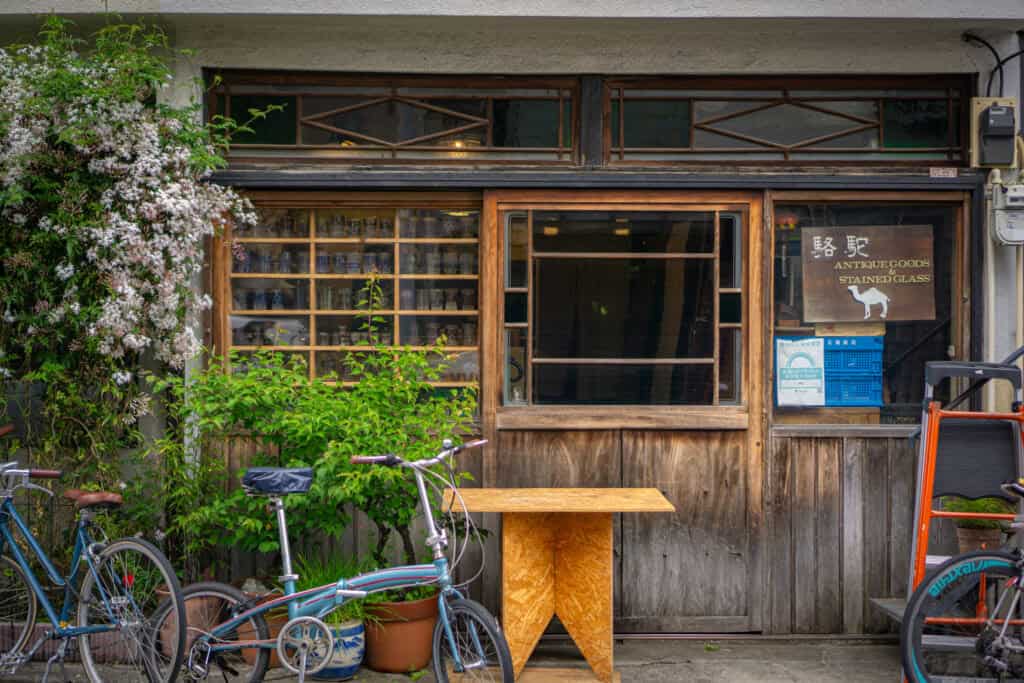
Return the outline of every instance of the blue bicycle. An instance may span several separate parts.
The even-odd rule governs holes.
[[[487,443],[481,440],[456,447],[446,440],[443,451],[431,459],[407,461],[395,455],[352,457],[352,463],[407,468],[414,475],[434,561],[430,564],[393,567],[353,577],[339,577],[338,581],[298,593],[294,588],[299,577],[293,572],[282,496],[309,491],[314,472],[308,468],[249,468],[242,480],[248,494],[266,496],[276,514],[283,566],[283,595],[252,599],[230,585],[213,582],[195,583],[184,590],[189,632],[186,672],[194,680],[204,680],[212,674],[227,681],[262,682],[271,652],[275,650],[282,664],[304,681],[306,675],[316,674],[330,663],[335,649],[334,635],[322,619],[349,599],[364,598],[373,593],[394,588],[431,585],[438,586],[439,617],[433,635],[433,672],[438,683],[452,681],[494,681],[513,683],[514,675],[508,646],[497,620],[480,604],[462,597],[451,576],[466,546],[458,547],[455,531],[437,527],[428,491],[428,484],[439,492],[438,482],[458,494],[449,459],[464,450]],[[264,616],[269,611],[287,606],[289,620],[274,640]],[[467,539],[476,530],[467,514],[464,521]],[[445,475],[434,471],[438,465],[447,465]],[[453,561],[445,554],[451,542]]]
[[[51,491],[32,483],[29,479],[57,479],[62,475],[58,470],[20,469],[15,461],[0,466],[0,657],[0,675],[12,674],[32,658],[46,641],[59,641],[55,654],[48,659],[42,679],[45,683],[55,662],[62,666],[71,644],[77,643],[86,674],[93,683],[108,681],[145,681],[149,683],[169,683],[175,680],[183,658],[186,633],[182,589],[166,557],[153,545],[133,537],[109,542],[94,521],[95,510],[118,507],[122,502],[120,494],[69,490],[64,496],[76,502],[78,515],[69,575],[62,577],[13,504],[17,490],[38,490],[52,496]],[[15,529],[43,569],[51,585],[63,591],[63,603],[59,611],[53,606],[14,534]],[[49,623],[49,628],[35,623],[40,604]]]

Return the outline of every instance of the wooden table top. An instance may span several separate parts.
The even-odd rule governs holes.
[[[675,507],[656,488],[461,488],[460,492],[465,508],[472,512],[509,512],[513,513],[548,512],[675,512]],[[463,512],[463,507],[458,500],[453,501],[453,491],[447,488],[444,495],[445,508]]]

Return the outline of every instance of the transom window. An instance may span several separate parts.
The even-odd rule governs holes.
[[[248,123],[252,132],[239,132],[233,139],[232,158],[260,159],[293,156],[300,150],[304,157],[331,159],[392,160],[397,159],[466,162],[483,159],[512,160],[527,162],[570,162],[574,159],[575,141],[574,127],[577,89],[575,79],[458,79],[435,77],[371,77],[306,74],[283,75],[228,72],[220,77],[208,105],[211,115],[229,116],[241,123],[250,119],[250,110],[275,110]]]
[[[552,404],[607,404],[719,405],[740,403],[742,379],[743,282],[742,213],[729,207],[694,210],[646,211],[536,210],[506,214],[504,293],[505,373],[503,396],[505,406]]]
[[[690,81],[608,81],[608,125],[606,135],[610,161],[724,161],[731,160],[812,162],[831,161],[910,161],[931,160],[960,161],[964,159],[966,85],[962,80],[940,77],[933,79],[900,80],[788,79],[694,79]]]

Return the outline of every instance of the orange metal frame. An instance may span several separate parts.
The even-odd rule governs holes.
[[[1024,406],[1020,407],[1017,412],[1001,413],[950,411],[941,409],[939,401],[931,401],[928,406],[928,421],[925,437],[924,460],[921,503],[916,524],[917,543],[913,566],[914,570],[913,587],[915,588],[925,576],[930,525],[934,518],[967,518],[1011,521],[1015,519],[1015,514],[993,513],[974,513],[952,512],[933,509],[934,480],[939,432],[941,421],[948,418],[980,420],[1005,420],[1019,423],[1024,439]]]

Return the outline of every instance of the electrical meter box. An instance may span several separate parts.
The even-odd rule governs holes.
[[[994,185],[992,192],[992,210],[993,214],[991,224],[994,238],[1000,243],[1010,245],[1024,245],[1024,184],[1014,184],[1012,185]]]
[[[971,103],[971,167],[988,167],[1014,168],[1018,166],[1016,155],[1016,139],[1019,115],[1016,98],[972,98]]]

